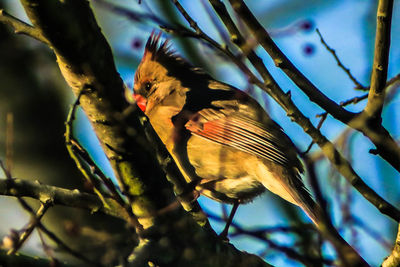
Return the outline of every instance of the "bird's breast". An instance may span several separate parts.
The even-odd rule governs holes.
[[[230,147],[213,142],[201,137],[192,135],[187,142],[187,151],[189,161],[194,168],[197,175],[202,178],[199,188],[201,193],[213,199],[224,202],[232,203],[239,199],[242,202],[246,202],[265,191],[265,188],[257,179],[256,175],[251,171],[255,167],[251,164],[258,164],[259,160],[254,156]]]
[[[164,144],[167,146],[168,150],[170,150],[172,145],[173,136],[176,131],[172,119],[180,110],[178,108],[171,106],[159,106],[154,108],[146,114],[148,117],[153,128]]]

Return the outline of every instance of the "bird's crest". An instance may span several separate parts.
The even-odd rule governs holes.
[[[169,41],[168,39],[163,42],[160,45],[160,42],[161,32],[157,33],[157,34],[153,31],[148,39],[146,43],[143,59],[146,60],[150,59],[151,60],[159,60],[168,57],[174,57],[174,51],[171,50],[169,45]]]
[[[209,78],[207,74],[200,68],[196,68],[190,63],[174,51],[171,47],[168,39],[162,42],[160,40],[161,36],[161,32],[157,33],[157,34],[153,31],[148,39],[146,43],[145,48],[144,54],[142,59],[142,63],[145,62],[155,61],[160,64],[164,66],[168,69],[169,75],[174,75],[177,77],[187,77],[191,75],[207,75],[207,79]]]
[[[171,47],[168,38],[164,42],[160,42],[161,32],[157,33],[157,34],[153,31],[148,39],[146,43],[144,54],[142,60],[143,61],[151,60],[156,61],[162,64],[167,64],[170,66],[174,66],[179,68],[183,68],[192,70],[193,66],[183,58],[174,51]]]

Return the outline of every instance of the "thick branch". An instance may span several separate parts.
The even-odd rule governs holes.
[[[80,100],[81,105],[88,117],[105,152],[111,163],[122,188],[128,196],[132,196],[132,205],[136,216],[142,218],[141,224],[146,228],[153,224],[157,212],[176,200],[171,190],[164,190],[169,187],[163,172],[154,156],[152,146],[144,137],[144,133],[139,118],[143,116],[138,109],[125,113],[129,106],[124,96],[124,85],[116,70],[110,47],[101,32],[87,1],[32,1],[24,0],[22,2],[34,26],[39,29],[49,41],[56,55],[59,66],[66,80],[76,95],[85,90]]]
[[[393,0],[380,0],[378,4],[377,17],[377,25],[375,41],[375,49],[373,67],[372,71],[371,82],[367,105],[364,111],[371,119],[381,121],[381,114],[385,98],[385,88],[388,68],[391,33],[391,25],[393,6]]]
[[[179,207],[164,212],[160,212],[175,203],[176,198],[155,155],[155,148],[145,137],[142,124],[146,119],[136,105],[129,105],[124,96],[124,85],[115,68],[110,47],[101,32],[87,1],[66,0],[62,1],[44,0],[22,0],[23,5],[32,23],[49,41],[57,57],[57,61],[64,77],[77,96],[83,89],[85,91],[80,100],[81,106],[87,115],[119,180],[121,189],[131,202],[132,210],[144,227],[140,244],[134,251],[135,257],[132,263],[136,266],[147,265],[149,261],[162,265],[172,264],[186,266],[195,261],[200,266],[268,266],[260,257],[238,251],[232,246],[216,238],[215,234],[199,226],[188,213]],[[207,225],[206,216],[201,219]],[[163,246],[166,242],[171,245]]]

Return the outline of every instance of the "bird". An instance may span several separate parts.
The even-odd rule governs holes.
[[[279,125],[272,119],[256,100],[244,92],[228,84],[214,79],[200,68],[194,66],[171,49],[168,38],[164,43],[160,41],[161,34],[153,34],[147,40],[143,56],[134,75],[133,93],[137,104],[149,119],[150,123],[172,156],[187,182],[196,184],[195,188],[200,194],[217,201],[234,205],[232,212],[236,211],[238,205],[248,203],[267,190],[300,207],[314,223],[317,223],[319,206],[315,202],[303,183],[301,175],[304,169],[294,144]],[[223,233],[228,234],[226,226]],[[230,221],[234,217],[231,212]]]

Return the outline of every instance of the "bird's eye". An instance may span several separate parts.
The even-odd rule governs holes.
[[[148,91],[151,89],[152,85],[150,82],[146,82],[145,85],[145,90]]]

